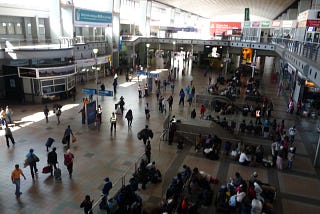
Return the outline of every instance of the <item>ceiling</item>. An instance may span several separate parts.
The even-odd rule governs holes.
[[[269,19],[271,20],[275,19],[285,11],[291,5],[297,1],[295,0],[157,0],[157,2],[163,3],[198,15],[215,20],[224,21],[222,20],[231,21],[241,21],[238,19],[244,20],[244,12],[245,8],[249,8],[250,12],[250,21],[256,21]]]

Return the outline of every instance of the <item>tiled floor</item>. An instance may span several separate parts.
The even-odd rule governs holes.
[[[298,131],[296,139],[297,143],[297,157],[293,165],[293,170],[279,172],[275,169],[243,167],[234,162],[230,158],[222,157],[220,161],[207,160],[200,154],[191,149],[179,153],[175,146],[169,146],[159,140],[165,115],[158,113],[155,94],[147,98],[138,99],[137,84],[126,87],[119,87],[116,97],[105,97],[98,100],[103,107],[103,121],[100,132],[93,126],[82,125],[79,112],[83,95],[81,91],[81,87],[94,87],[93,82],[78,86],[78,93],[75,102],[68,100],[60,103],[64,105],[61,120],[61,125],[57,125],[56,118],[53,114],[46,125],[42,111],[43,105],[25,105],[11,106],[14,111],[14,120],[21,121],[20,127],[15,127],[13,134],[17,143],[15,147],[7,148],[1,131],[0,170],[0,213],[6,214],[27,213],[62,213],[82,213],[79,206],[85,195],[90,194],[96,201],[100,196],[100,192],[105,176],[110,177],[114,184],[113,193],[121,187],[121,178],[124,174],[128,180],[136,163],[144,152],[143,143],[138,141],[136,135],[147,123],[155,134],[152,143],[152,159],[156,161],[158,167],[164,176],[162,184],[149,184],[146,190],[139,192],[146,204],[153,203],[162,197],[175,172],[181,169],[183,164],[188,164],[219,178],[222,183],[226,182],[238,170],[245,179],[254,171],[258,171],[260,179],[273,185],[278,189],[278,198],[275,203],[276,213],[320,213],[319,171],[313,168],[312,162],[318,135],[314,133],[314,121],[307,118],[302,118],[285,113],[286,109],[286,96],[276,97],[276,85],[269,82],[271,81],[266,70],[262,84],[263,91],[275,102],[274,118],[286,120],[286,129],[292,124],[296,124]],[[22,180],[21,185],[22,195],[20,199],[16,199],[14,193],[14,186],[10,180],[10,173],[16,163],[22,164],[29,149],[34,148],[36,154],[40,157],[39,170],[46,165],[47,153],[44,145],[48,137],[52,137],[57,141],[53,144],[57,149],[58,156],[62,173],[62,181],[58,182],[40,172],[37,178],[33,183],[28,168],[23,169],[27,177],[26,181]],[[195,107],[186,105],[182,107],[178,107],[178,90],[186,86],[190,80],[189,76],[193,75],[193,82],[196,88],[196,93],[205,91],[207,80],[202,74],[202,70],[194,69],[186,77],[179,76],[175,90],[173,114],[178,118],[189,118],[190,112]],[[65,128],[69,125],[80,141],[71,145],[71,150],[75,156],[74,175],[72,180],[68,177],[66,168],[63,164],[63,154],[65,150],[60,142]],[[118,100],[120,96],[124,96],[126,110],[133,109],[133,128],[129,130],[124,116],[118,115],[117,132],[110,134],[110,127],[109,118],[114,109],[114,105]],[[151,106],[151,120],[146,120],[144,114],[144,106],[147,101]],[[111,89],[112,77],[104,79],[107,89]],[[124,83],[124,76],[119,76],[119,84]],[[167,98],[170,93],[169,86],[164,94]],[[242,120],[240,115],[230,117]],[[167,76],[164,71],[161,75],[162,79]]]

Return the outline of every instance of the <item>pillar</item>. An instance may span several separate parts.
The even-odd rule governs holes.
[[[31,20],[31,27],[32,41],[36,43],[40,42],[39,41],[39,32],[38,28],[39,30],[38,25],[38,17],[32,17]]]
[[[298,9],[295,8],[291,8],[287,10],[287,15],[286,19],[289,20],[296,20],[298,16]]]
[[[120,24],[120,1],[116,0],[113,0],[113,11],[112,36],[112,66],[116,68],[119,67],[119,50]]]

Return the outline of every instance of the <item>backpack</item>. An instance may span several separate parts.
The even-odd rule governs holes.
[[[232,195],[229,200],[229,206],[232,207],[236,207],[236,201],[237,203],[236,199],[236,195]]]

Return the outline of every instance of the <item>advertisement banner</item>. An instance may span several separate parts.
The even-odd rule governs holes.
[[[315,27],[319,28],[320,26],[320,20],[307,20],[306,25],[308,27]]]
[[[270,21],[261,21],[261,27],[264,28],[269,28],[270,26]]]
[[[96,122],[96,101],[94,101],[92,102],[87,104],[86,106],[87,120],[87,124],[89,125]]]
[[[108,26],[108,27],[112,26],[112,13],[110,12],[106,12],[94,11],[85,9],[75,8],[74,11],[74,19],[75,25],[81,25],[100,26]]]
[[[210,22],[210,35],[213,36],[218,35],[227,34],[227,31],[230,30],[237,29],[241,29],[241,22]]]
[[[253,24],[250,26],[255,28],[256,26],[257,28],[260,27],[260,22],[258,21],[254,21],[250,24]]]
[[[279,20],[276,20],[272,21],[272,27],[276,28],[280,27],[281,23],[281,21]]]

